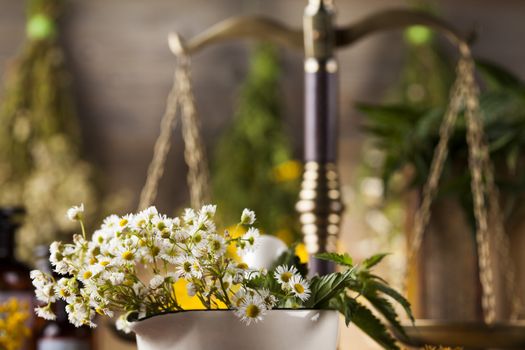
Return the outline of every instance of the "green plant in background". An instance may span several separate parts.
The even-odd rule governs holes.
[[[281,113],[279,81],[280,72],[277,52],[273,46],[261,45],[256,48],[253,54],[249,72],[241,91],[233,123],[219,141],[213,156],[212,174],[214,199],[225,214],[222,219],[226,222],[231,222],[244,207],[248,207],[257,212],[266,212],[265,217],[258,223],[269,234],[277,235],[288,243],[298,240],[299,232],[296,224],[294,207],[299,189],[299,179],[301,172],[301,164],[292,158],[290,145],[284,129]]]
[[[366,104],[359,104],[358,108],[365,114],[365,129],[373,139],[376,147],[384,153],[384,159],[380,167],[384,181],[392,189],[396,183],[397,174],[410,168],[410,186],[421,187],[427,178],[432,156],[438,140],[438,131],[448,99],[448,93],[454,72],[453,66],[454,58],[443,54],[430,30],[419,27],[412,27],[407,30],[405,36],[409,45],[408,58],[403,77],[388,102],[376,105]],[[511,73],[497,65],[483,60],[477,60],[477,66],[483,88],[480,97],[481,111],[491,155],[496,167],[496,181],[506,200],[506,210],[512,210],[511,206],[525,187],[524,169],[521,157],[525,147],[525,83]],[[469,172],[467,165],[468,152],[465,137],[466,129],[464,120],[461,115],[450,143],[450,151],[441,182],[440,195],[456,195],[469,214],[472,210]]]
[[[80,135],[71,87],[71,78],[65,66],[64,54],[59,44],[57,20],[64,9],[65,0],[28,0],[27,5],[28,9],[26,30],[27,38],[20,52],[7,71],[3,99],[0,104],[0,205],[25,205],[28,214],[26,222],[22,229],[20,251],[23,257],[28,258],[35,244],[47,242],[57,238],[57,234],[70,232],[74,228],[63,214],[71,204],[81,201],[92,207],[95,199],[95,191],[91,184],[92,169],[79,155],[80,143]]]

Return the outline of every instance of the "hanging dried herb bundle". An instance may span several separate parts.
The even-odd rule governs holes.
[[[28,214],[26,223],[22,229],[20,247],[22,256],[27,258],[33,245],[55,239],[57,234],[71,231],[74,228],[62,213],[73,203],[82,202],[90,203],[94,201],[95,192],[90,182],[91,174],[90,166],[79,157],[79,130],[76,111],[71,89],[71,78],[65,66],[64,55],[59,43],[57,21],[64,7],[65,0],[28,0],[27,37],[20,52],[8,69],[0,109],[0,205],[22,204],[26,206]]]
[[[273,234],[290,243],[298,239],[299,233],[296,223],[294,206],[298,195],[301,170],[300,163],[292,159],[291,148],[284,130],[280,104],[278,55],[273,47],[268,45],[262,45],[257,47],[253,55],[248,76],[241,91],[236,113],[233,123],[220,140],[214,155],[212,172],[214,199],[225,214],[224,221],[230,221],[246,206],[256,211],[267,213],[259,224],[269,234]]]

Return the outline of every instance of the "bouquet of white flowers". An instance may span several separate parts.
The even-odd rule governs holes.
[[[153,206],[136,214],[122,216],[112,215],[106,218],[100,228],[88,240],[83,223],[83,205],[69,209],[68,218],[80,222],[82,233],[74,236],[73,243],[54,242],[50,248],[50,260],[60,279],[36,270],[31,273],[37,298],[44,304],[36,309],[38,316],[53,320],[52,305],[57,299],[65,299],[70,322],[77,326],[95,326],[93,321],[96,314],[113,317],[116,313],[120,315],[117,327],[126,330],[131,312],[136,319],[182,310],[180,290],[176,291],[173,284],[182,279],[186,281],[186,294],[197,297],[204,309],[231,309],[247,325],[262,320],[269,309],[278,308],[296,309],[301,308],[341,310],[348,322],[352,321],[387,348],[398,348],[381,322],[364,306],[358,302],[359,295],[367,298],[402,333],[396,314],[390,303],[381,293],[388,295],[402,304],[410,315],[408,302],[368,270],[382,259],[384,255],[375,256],[355,267],[348,255],[322,254],[317,257],[335,262],[344,267],[344,271],[308,279],[305,267],[291,250],[284,253],[271,269],[253,269],[241,260],[243,256],[257,247],[260,233],[253,225],[256,219],[253,211],[245,209],[236,228],[244,228],[242,235],[233,235],[227,230],[218,230],[213,220],[217,206],[205,205],[198,211],[187,208],[182,216],[173,219],[159,213]],[[351,297],[350,291],[358,292]]]

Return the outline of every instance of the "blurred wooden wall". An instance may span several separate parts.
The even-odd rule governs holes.
[[[133,196],[127,208],[133,209],[143,182],[171,82],[174,60],[167,47],[166,38],[169,31],[176,30],[189,38],[212,24],[231,15],[253,13],[264,14],[300,27],[305,0],[147,0],[73,0],[63,26],[64,41],[74,75],[83,127],[85,149],[88,157],[100,167],[106,190],[128,190]],[[360,140],[359,117],[352,107],[353,101],[378,101],[386,87],[398,76],[403,57],[399,32],[374,36],[341,53],[341,150],[340,155],[344,185],[352,184],[353,174],[352,169],[359,154]],[[525,2],[518,0],[440,0],[443,16],[465,31],[477,28],[480,37],[474,49],[477,55],[491,59],[506,66],[525,79]],[[195,56],[193,67],[197,102],[208,150],[231,118],[237,89],[245,74],[247,53],[250,45],[243,42],[212,47]],[[300,158],[302,139],[302,65],[300,53],[286,52],[283,59],[283,93],[287,101],[286,108],[287,125],[295,144],[296,154]],[[0,72],[4,71],[24,37],[24,16],[23,1],[0,0]],[[161,209],[167,211],[183,205],[187,199],[185,184],[185,168],[182,156],[180,138],[177,133],[159,199]],[[337,4],[339,12],[338,20],[342,25],[382,8],[407,5],[405,0],[338,0]],[[361,237],[355,220],[349,217],[342,232],[352,232],[343,238],[347,247]],[[353,331],[344,331],[343,341],[351,339],[355,349],[375,348],[362,336],[356,336]],[[103,349],[116,350],[109,339],[105,337]]]

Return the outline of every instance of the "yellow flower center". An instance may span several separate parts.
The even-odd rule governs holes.
[[[91,271],[85,271],[83,275],[84,280],[85,279],[89,279],[93,275]]]
[[[219,251],[221,247],[221,243],[218,241],[213,241],[211,245],[213,251]]]
[[[160,252],[160,248],[159,248],[155,246],[151,249],[152,256],[156,257]]]
[[[246,311],[246,316],[250,318],[255,318],[259,316],[261,310],[260,309],[257,305],[253,304],[251,304],[247,306]]]
[[[248,265],[246,263],[242,262],[238,264],[237,263],[237,268],[244,270],[248,269]]]
[[[202,235],[199,233],[197,233],[193,238],[194,243],[200,243],[202,240]]]
[[[134,256],[134,254],[130,251],[124,251],[126,252],[122,253],[121,257],[125,260],[129,261],[133,260]]]
[[[120,226],[123,227],[127,225],[128,221],[127,219],[121,219],[119,223]]]
[[[283,272],[280,277],[281,277],[281,280],[286,283],[290,281],[290,280],[293,275],[291,272],[285,271],[287,272]]]
[[[305,293],[304,292],[305,290],[303,285],[299,284],[295,284],[294,287],[295,291],[299,294]]]
[[[100,265],[104,267],[108,266],[110,262],[106,260],[107,261],[102,261],[101,260]]]

